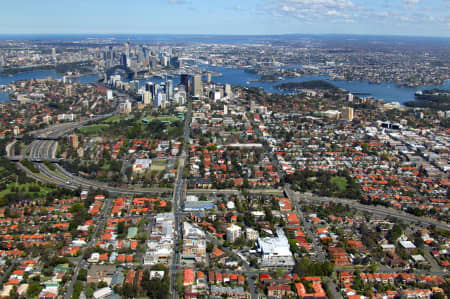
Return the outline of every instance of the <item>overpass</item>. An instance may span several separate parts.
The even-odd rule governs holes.
[[[23,160],[28,160],[32,162],[41,163],[45,161],[47,161],[53,163],[58,163],[62,160],[60,159],[54,158],[50,158],[44,157],[46,158],[40,157],[42,158],[34,157],[24,156],[20,155],[22,156],[10,156],[7,158],[11,161],[15,162],[19,162]]]

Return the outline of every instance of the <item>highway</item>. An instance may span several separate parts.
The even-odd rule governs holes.
[[[113,187],[101,182],[81,178],[72,174],[63,168],[59,164],[54,163],[57,171],[53,172],[44,165],[36,162],[35,164],[42,174],[36,175],[18,163],[20,168],[24,170],[27,174],[37,180],[67,188],[76,189],[80,187],[86,189],[91,188],[99,188],[107,191],[113,194],[123,195],[137,193],[159,193],[172,192],[173,190],[169,188],[130,188],[129,186],[121,187]],[[306,201],[319,202],[331,202],[347,204],[351,207],[359,210],[369,212],[381,216],[386,217],[390,216],[410,223],[421,223],[427,225],[435,225],[438,229],[450,230],[450,225],[430,218],[420,217],[397,210],[380,206],[363,205],[354,200],[347,199],[322,197],[311,195],[299,194],[292,191],[287,184],[284,189],[284,193]],[[32,158],[38,158],[43,160],[55,158],[55,154],[57,146],[57,142],[52,140],[35,140],[27,147],[26,151]],[[231,190],[198,189],[188,191],[191,193],[217,193],[240,194],[239,190]],[[276,194],[281,195],[283,191],[275,189],[269,189],[265,190],[249,190],[249,193],[264,194]],[[7,153],[9,157],[14,146],[7,145]],[[186,156],[182,157],[180,164],[184,164]],[[185,133],[185,141],[189,138],[188,133]]]
[[[178,299],[176,284],[177,275],[181,270],[181,253],[178,249],[178,245],[183,239],[183,207],[186,190],[186,180],[182,174],[189,157],[184,145],[179,161],[174,188],[135,188],[128,186],[114,187],[104,183],[79,177],[69,172],[58,164],[53,162],[56,170],[52,171],[41,163],[34,163],[41,173],[35,174],[18,162],[18,167],[35,179],[46,183],[50,183],[64,188],[77,189],[99,188],[108,191],[111,195],[106,201],[100,216],[96,220],[97,225],[90,241],[86,248],[94,245],[103,228],[112,204],[113,195],[127,195],[139,193],[160,193],[173,192],[173,209],[175,218],[174,229],[174,249],[172,261],[169,269],[171,281],[170,288],[170,295],[172,299]],[[283,189],[248,190],[248,193],[285,195],[289,197],[296,208],[296,212],[305,225],[305,232],[310,236],[319,261],[325,261],[327,257],[321,245],[317,242],[310,224],[306,220],[300,207],[300,201],[315,203],[340,203],[345,204],[354,209],[384,217],[392,217],[412,224],[433,225],[440,229],[450,230],[450,225],[431,218],[419,217],[397,210],[380,206],[363,205],[354,200],[338,198],[330,198],[298,193],[291,190],[290,185],[285,185]],[[50,160],[55,159],[58,143],[57,139],[78,128],[112,115],[113,113],[78,122],[60,124],[41,130],[32,132],[36,139],[25,149],[24,158],[43,160]],[[258,298],[255,277],[260,271],[251,268],[248,262],[231,250],[223,248],[223,244],[214,237],[207,233],[207,240],[221,247],[227,254],[240,261],[247,276],[250,298]],[[65,298],[71,298],[73,294],[73,287],[76,281],[78,274],[84,263],[83,254],[80,254],[75,263],[74,275],[67,287]],[[225,194],[241,194],[241,191],[232,189],[220,190],[214,190],[194,189],[188,193]],[[191,109],[190,104],[185,119],[184,141],[187,146],[190,139],[190,131]],[[274,156],[266,144],[265,149],[276,167],[278,174],[282,177],[283,173]],[[6,149],[8,157],[12,157],[12,153],[15,141],[7,145]],[[329,279],[327,283],[333,290],[336,285]]]
[[[27,168],[18,166],[22,169],[30,176],[40,181],[56,184],[61,187],[76,189],[80,187],[86,189],[91,188],[99,188],[107,191],[111,193],[120,195],[138,193],[159,193],[172,192],[173,190],[169,188],[136,188],[132,189],[128,187],[111,187],[104,183],[81,178],[70,173],[58,164],[54,162],[57,172],[50,171],[44,164],[36,163],[36,165],[41,172],[40,175],[33,174]],[[421,223],[427,225],[435,225],[438,229],[450,230],[450,225],[430,218],[420,217],[397,210],[380,206],[363,205],[354,200],[347,199],[322,197],[311,195],[299,194],[292,191],[289,185],[285,185],[284,191],[286,195],[307,201],[316,202],[332,202],[346,204],[353,208],[385,217],[393,217],[411,223]],[[27,149],[31,157],[43,159],[42,160],[55,158],[54,156],[56,152],[57,142],[50,140],[35,140]],[[231,190],[198,189],[188,191],[191,193],[219,193],[240,194],[239,190]],[[282,190],[272,189],[266,190],[249,190],[250,193],[269,194],[282,194]],[[185,163],[186,152],[180,160],[180,165]],[[12,150],[13,146],[8,146],[8,155]],[[189,138],[187,132],[184,138]]]
[[[387,217],[392,217],[397,219],[402,220],[408,223],[413,224],[435,225],[437,228],[445,230],[450,230],[450,225],[433,219],[424,217],[420,217],[401,211],[391,208],[387,208],[382,206],[378,206],[364,205],[354,200],[338,198],[321,197],[317,196],[302,194],[295,192],[291,190],[289,185],[286,185],[284,189],[286,194],[293,202],[297,202],[299,200],[303,200],[307,202],[315,202],[332,203],[330,202],[345,204],[349,205],[349,207],[362,211],[368,212],[378,216]]]
[[[186,182],[182,176],[187,158],[186,146],[184,146],[181,155],[177,171],[177,176],[173,193],[173,209],[175,218],[174,239],[174,249],[173,253],[172,264],[169,269],[171,278],[170,291],[172,299],[177,299],[178,295],[176,287],[176,280],[178,272],[182,270],[177,268],[181,263],[181,254],[177,245],[182,242],[183,234],[183,205],[185,196]],[[185,143],[189,140],[190,130],[191,107],[190,104],[185,118],[184,137]]]

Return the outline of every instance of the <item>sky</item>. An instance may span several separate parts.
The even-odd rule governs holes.
[[[2,3],[0,13],[0,34],[118,34],[194,34],[257,35],[280,34],[357,34],[427,36],[450,37],[450,0],[221,0],[63,0],[21,0],[11,1],[7,0]]]

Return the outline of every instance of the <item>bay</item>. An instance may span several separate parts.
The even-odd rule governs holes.
[[[394,83],[389,83],[383,82],[379,84],[371,84],[366,81],[350,81],[330,80],[328,76],[320,76],[316,75],[290,78],[286,78],[276,82],[264,82],[254,81],[259,79],[261,75],[246,72],[242,69],[210,66],[199,66],[208,71],[221,73],[223,76],[213,76],[213,82],[224,84],[229,83],[233,85],[262,88],[267,92],[287,94],[292,92],[277,89],[273,87],[282,83],[295,82],[302,82],[314,80],[323,80],[356,94],[364,94],[364,96],[368,96],[388,102],[396,102],[403,103],[416,100],[414,95],[417,91],[436,88],[450,90],[450,80],[446,80],[443,86],[428,86],[416,88],[407,88],[399,87]]]
[[[416,88],[403,88],[399,87],[394,83],[389,83],[383,82],[379,84],[371,84],[366,81],[350,81],[330,80],[328,76],[318,76],[318,75],[288,78],[275,82],[263,82],[257,81],[261,75],[246,72],[243,69],[204,65],[199,66],[202,70],[223,74],[220,76],[212,76],[212,81],[221,84],[230,84],[236,86],[243,86],[261,88],[270,93],[288,94],[292,92],[273,88],[278,84],[290,82],[302,82],[314,80],[323,80],[356,94],[361,94],[389,102],[398,102],[403,103],[415,100],[414,94],[418,91],[435,88],[450,90],[450,80],[445,81],[444,85],[440,86],[428,86]],[[22,73],[11,76],[0,76],[0,85],[7,85],[15,81],[20,80],[42,79],[50,77],[54,79],[59,79],[63,77],[52,70],[38,71]],[[98,75],[94,74],[90,74],[76,78],[71,78],[72,81],[77,81],[83,83],[92,83],[98,79]],[[166,81],[159,77],[149,77],[151,78],[139,80],[141,86],[150,81],[159,84]],[[8,94],[0,91],[0,102],[4,102],[9,101]],[[179,78],[172,78],[175,87],[180,82]],[[203,76],[203,80],[207,79]]]
[[[10,76],[0,76],[0,85],[8,85],[13,82],[23,80],[42,79],[49,78],[56,79],[60,79],[64,76],[59,75],[53,70],[46,70],[42,71],[36,71],[20,73]],[[79,82],[84,84],[87,83],[92,83],[98,79],[98,74],[89,74],[78,77],[70,78],[69,79],[74,82]],[[4,92],[0,91],[0,102],[5,102],[10,101],[8,94]]]

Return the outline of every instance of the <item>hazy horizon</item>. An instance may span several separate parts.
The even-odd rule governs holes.
[[[138,0],[131,3],[101,0],[95,1],[82,0],[75,2],[58,1],[54,0],[40,1],[27,0],[4,3],[0,15],[0,34],[150,34],[183,35],[275,35],[298,34],[327,35],[331,34],[432,37],[450,37],[450,0],[395,0],[391,1],[343,0],[251,0],[245,1],[231,0],[226,2],[210,0],[160,0],[150,1]]]

